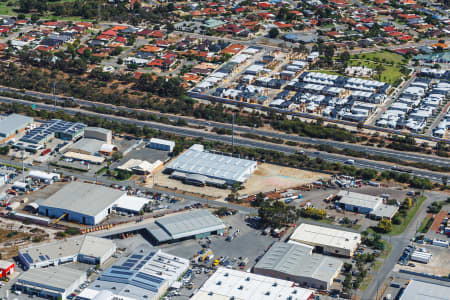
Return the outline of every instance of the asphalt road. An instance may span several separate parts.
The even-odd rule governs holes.
[[[415,235],[422,221],[426,215],[426,207],[435,201],[441,201],[446,199],[446,195],[435,192],[426,192],[425,195],[428,198],[424,202],[407,228],[401,235],[393,236],[383,236],[383,239],[392,244],[392,250],[389,256],[385,260],[383,265],[377,272],[372,274],[374,278],[369,286],[365,291],[360,300],[369,300],[376,299],[377,293],[382,291],[378,290],[389,275],[397,263],[403,252],[405,247],[409,244],[411,240]]]
[[[379,148],[341,142],[330,140],[312,138],[259,129],[243,126],[235,126],[235,132],[242,133],[250,133],[273,138],[279,138],[296,142],[303,143],[321,145],[327,145],[342,149],[346,148],[355,151],[364,152],[373,155],[379,155],[396,158],[401,160],[408,161],[426,163],[434,165],[450,167],[450,159],[435,156],[418,154]],[[175,116],[146,110],[130,108],[80,99],[72,100],[77,104],[85,106],[95,106],[104,107],[113,110],[121,110],[129,112],[143,112],[161,117],[168,117],[171,121],[183,120],[190,124],[201,126],[212,126],[231,130],[232,126],[231,124],[212,122],[199,119],[194,119],[189,117]],[[25,95],[37,97],[44,99],[53,99],[52,95],[33,91],[19,92],[9,88],[0,86],[0,92],[14,92],[20,95]],[[57,101],[65,101],[65,97],[56,96]]]
[[[199,202],[203,204],[218,206],[224,206],[231,209],[235,209],[245,213],[256,214],[257,210],[253,208],[246,207],[224,202],[212,200],[208,200],[203,198],[161,190],[153,188],[148,188],[140,186],[136,186],[136,182],[128,180],[119,182],[117,181],[109,180],[101,176],[96,176],[93,174],[78,172],[68,169],[63,168],[63,172],[65,176],[74,176],[81,180],[86,180],[94,182],[101,182],[108,186],[114,184],[118,184],[122,186],[129,186],[133,188],[138,188],[139,190],[157,193],[166,194],[173,197],[180,198],[194,202]],[[47,172],[55,168],[54,166],[36,165],[30,168],[34,169],[39,170]],[[21,163],[15,161],[0,159],[0,164],[3,163],[9,164],[21,167]]]
[[[222,136],[211,132],[186,128],[173,126],[164,124],[147,121],[143,121],[127,118],[96,113],[73,108],[64,108],[58,107],[58,110],[62,110],[70,114],[74,115],[78,113],[91,116],[100,117],[108,120],[131,124],[135,124],[139,126],[146,126],[158,130],[184,136],[199,137],[210,140],[231,144],[233,139],[229,136]],[[260,148],[268,150],[277,151],[289,154],[295,154],[298,148],[282,145],[280,145],[241,138],[234,138],[234,144],[252,148]],[[374,169],[379,171],[390,170],[392,166],[389,164],[361,159],[354,159],[356,167]],[[314,158],[319,157],[328,161],[344,163],[349,157],[320,152],[305,151],[305,154]],[[46,110],[53,111],[54,107],[50,105],[23,100],[1,97],[0,102],[15,103],[21,103],[27,105],[36,105],[36,108]],[[413,169],[412,175],[430,179],[431,181],[440,182],[441,178],[444,174],[435,172]]]

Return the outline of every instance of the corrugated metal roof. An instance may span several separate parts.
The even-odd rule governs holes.
[[[16,114],[12,114],[7,117],[7,118],[0,120],[0,136],[8,137],[9,136],[14,133],[18,130],[25,128],[25,127],[33,122],[33,118]]]
[[[255,270],[261,269],[272,270],[283,273],[289,277],[306,277],[329,282],[334,278],[341,268],[343,264],[341,260],[331,257],[314,254],[312,254],[312,247],[306,245],[304,246],[297,243],[288,243],[276,242],[256,265]]]
[[[168,168],[176,171],[203,175],[231,181],[236,181],[243,182],[251,175],[252,169],[255,169],[257,162],[249,160],[200,151],[192,149],[188,149],[180,155],[168,165]]]
[[[38,269],[31,269],[26,272],[22,273],[18,280],[18,282],[23,284],[32,285],[39,287],[44,287],[50,290],[64,292],[73,285],[73,282],[78,281],[85,273],[85,272],[65,267],[60,266],[58,267],[53,267]]]
[[[213,215],[206,210],[197,210],[188,212],[174,215],[158,219],[156,223],[163,228],[170,234],[173,239],[176,239],[202,233],[219,230],[225,228],[225,226],[221,220],[217,217]]]
[[[438,300],[449,299],[448,296],[450,293],[450,287],[442,285],[429,283],[416,280],[411,280],[400,299],[401,300]]]
[[[76,212],[84,215],[95,216],[106,208],[114,203],[121,197],[126,194],[125,192],[103,186],[79,182],[71,182],[45,200],[40,203],[41,207],[57,208],[68,211]]]

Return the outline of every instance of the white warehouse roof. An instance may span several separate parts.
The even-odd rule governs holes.
[[[294,286],[293,282],[240,271],[220,267],[204,284],[199,290],[190,300],[227,300],[231,299],[238,300],[283,299],[300,300],[308,300],[313,298],[314,291]]]
[[[114,207],[138,213],[149,201],[149,199],[140,197],[132,196],[127,196],[129,195],[121,197],[121,198],[116,202]]]
[[[245,159],[236,158],[234,157],[216,154],[197,150],[191,147],[180,155],[167,166],[168,169],[184,173],[198,174],[218,179],[229,181],[245,182],[256,169],[258,162]]]
[[[440,300],[449,299],[447,295],[450,295],[450,287],[442,285],[429,283],[415,280],[411,280],[400,299],[401,300]]]
[[[361,240],[361,235],[357,233],[325,227],[307,224],[304,223],[299,225],[290,238],[291,240],[312,245],[323,245],[330,246],[335,248],[346,249],[351,251],[357,248],[359,243]]]
[[[156,138],[151,138],[150,141],[150,143],[153,143],[165,145],[172,147],[176,146],[174,141],[167,140]]]

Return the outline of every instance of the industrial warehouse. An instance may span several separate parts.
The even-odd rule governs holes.
[[[87,279],[86,272],[64,267],[51,267],[47,268],[30,270],[21,274],[17,281],[14,285],[15,289],[29,294],[44,298],[57,299],[65,299],[82,283]]]
[[[225,300],[229,299],[240,300],[282,299],[310,300],[314,299],[314,291],[294,286],[293,281],[288,281],[240,271],[220,267],[203,285],[190,300]]]
[[[186,272],[189,267],[189,260],[165,253],[158,249],[145,246],[140,246],[129,256],[121,259],[115,264],[104,272],[100,277],[91,284],[89,288],[83,291],[77,298],[83,300],[99,299],[99,295],[106,292],[114,297],[109,299],[147,299],[149,300],[158,299]]]
[[[46,216],[66,220],[88,225],[95,225],[101,222],[111,213],[112,209],[121,197],[127,197],[126,192],[102,186],[80,182],[71,182],[45,200],[40,203],[39,209],[39,213]]]
[[[398,211],[398,206],[390,205],[385,204],[383,198],[364,194],[341,190],[337,195],[338,200],[337,205],[341,207],[342,209],[358,213],[367,214],[373,218],[378,219],[386,218],[391,220]]]
[[[25,136],[20,139],[20,141],[33,144],[41,144],[53,138],[58,138],[64,140],[73,140],[78,137],[82,135],[86,126],[85,124],[79,122],[75,123],[57,119],[53,119],[45,122],[40,126],[28,132]]]
[[[90,264],[103,264],[116,251],[116,247],[113,241],[106,239],[90,236],[78,236],[76,237],[62,240],[19,250],[19,258],[23,263],[26,269],[41,268],[51,266],[57,266],[65,263],[78,262]]]
[[[7,117],[1,120],[0,121],[0,143],[3,143],[12,138],[14,138],[17,133],[24,130],[27,126],[33,123],[33,118],[16,114],[12,114]]]
[[[415,280],[411,280],[408,285],[405,289],[402,295],[399,299],[402,300],[437,300],[448,299],[448,295],[450,295],[450,287],[444,285],[429,283],[421,281]]]
[[[315,247],[315,251],[321,253],[346,257],[351,257],[360,244],[361,242],[361,235],[357,233],[308,224],[302,223],[304,224],[299,225],[290,238],[290,241],[294,241],[300,243],[310,245]]]
[[[206,237],[212,234],[222,234],[226,227],[220,219],[206,210],[196,210],[172,215],[157,219],[154,223],[147,227],[147,230],[157,244],[179,241],[193,238],[198,239]]]
[[[339,259],[312,253],[314,247],[294,242],[284,243],[280,242],[276,242],[266,253],[253,269],[255,273],[267,276],[288,280],[292,280],[300,284],[305,287],[317,288],[323,290],[329,289],[334,280],[338,275],[344,263]]]
[[[166,171],[171,173],[172,178],[183,180],[182,182],[205,186],[205,184],[217,186],[231,185],[235,183],[243,183],[247,181],[250,176],[257,168],[257,162],[255,161],[237,158],[208,152],[204,150],[203,145],[196,144],[192,146],[180,155],[168,165]]]

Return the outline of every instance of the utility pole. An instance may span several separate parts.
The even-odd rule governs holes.
[[[100,22],[101,16],[101,7],[102,3],[99,2],[98,5],[97,20],[98,24]]]
[[[233,112],[232,117],[232,157],[234,153],[234,118],[235,116]]]
[[[56,113],[56,95],[55,86],[55,82],[53,82],[53,90],[54,104],[54,110]]]
[[[22,171],[23,183],[25,183],[25,169],[24,158],[25,158],[24,156],[25,152],[23,148],[21,152],[22,154]]]

